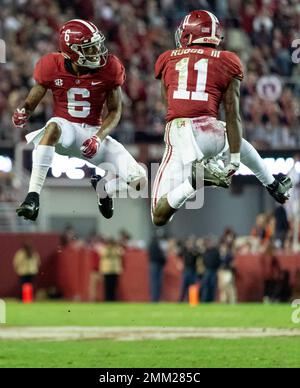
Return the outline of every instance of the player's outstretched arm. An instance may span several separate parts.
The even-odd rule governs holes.
[[[43,98],[47,90],[45,87],[39,84],[35,84],[31,89],[26,99],[24,104],[21,108],[17,108],[12,117],[12,121],[15,127],[17,127],[22,128],[26,126],[26,123],[29,117]]]
[[[112,130],[116,127],[120,120],[122,111],[122,102],[121,87],[119,86],[110,91],[107,97],[106,102],[108,113],[103,122],[101,128],[97,134],[101,141],[108,135],[110,134]]]
[[[226,172],[227,176],[231,176],[238,170],[240,162],[240,150],[242,138],[242,126],[239,107],[240,103],[240,81],[234,77],[231,81],[229,86],[225,93],[223,100],[226,118],[226,126],[227,134],[231,156],[230,163],[226,168]]]
[[[37,84],[32,87],[26,99],[23,107],[25,108],[25,112],[30,115],[31,115],[46,93],[47,89],[43,86],[39,84]]]

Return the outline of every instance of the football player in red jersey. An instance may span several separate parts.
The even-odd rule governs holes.
[[[283,203],[287,200],[291,183],[290,179],[282,174],[277,180],[271,174],[255,149],[246,140],[242,139],[242,128],[239,108],[240,84],[243,78],[243,67],[238,57],[233,52],[217,50],[222,37],[220,24],[216,16],[205,10],[193,11],[184,18],[176,32],[175,37],[177,49],[167,51],[160,55],[155,65],[155,77],[161,80],[162,97],[167,107],[165,139],[166,145],[165,153],[154,183],[152,198],[152,218],[155,225],[160,226],[165,225],[177,210],[203,186],[203,179],[199,179],[204,170],[204,185],[228,187],[231,177],[238,169],[241,161],[250,168],[278,202]],[[230,159],[225,168],[211,166],[210,161],[222,154],[229,144]],[[223,101],[226,123],[217,120],[219,108]]]
[[[126,189],[130,186],[139,189],[146,179],[146,173],[122,145],[108,135],[115,128],[120,119],[122,107],[121,100],[121,87],[125,78],[124,66],[116,56],[109,54],[104,44],[105,37],[92,22],[79,19],[73,19],[61,27],[59,35],[60,52],[47,54],[38,61],[34,70],[34,77],[36,84],[30,91],[23,106],[14,112],[12,120],[16,127],[24,127],[29,117],[44,96],[48,88],[52,91],[54,103],[53,117],[46,123],[45,127],[26,136],[28,142],[33,142],[36,147],[33,156],[33,164],[28,194],[24,201],[17,210],[17,214],[27,219],[36,220],[39,210],[39,196],[49,168],[51,166],[55,151],[60,154],[84,159],[97,166],[104,161],[119,178],[108,181],[102,181],[103,190],[101,195],[97,196],[99,209],[106,218],[110,218],[113,213],[113,205],[111,196],[118,190]],[[95,189],[101,177],[95,174],[90,181]],[[102,120],[102,112],[105,103],[107,108],[107,116]]]

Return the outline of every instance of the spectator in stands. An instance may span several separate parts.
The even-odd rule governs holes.
[[[63,248],[69,245],[70,244],[74,243],[77,239],[76,233],[72,225],[71,224],[67,224],[63,232],[60,237],[60,243]]]
[[[162,239],[156,232],[153,236],[151,241],[148,247],[149,260],[150,280],[150,294],[151,302],[159,302],[161,295],[163,274],[163,270],[166,263],[166,255],[163,248],[162,243]]]
[[[205,248],[204,249],[205,244],[204,242],[204,238],[198,238],[196,239],[195,248],[197,253],[196,270],[198,281],[201,286],[201,281],[202,281],[205,270],[203,255]],[[200,291],[201,287],[199,287],[199,294],[200,296]]]
[[[261,259],[262,263],[265,282],[264,283],[264,302],[287,302],[291,295],[290,276],[288,271],[282,269],[281,265],[278,258],[275,254],[274,246],[270,243],[263,254]]]
[[[282,248],[284,247],[284,243],[287,237],[289,230],[289,224],[287,216],[287,212],[283,206],[277,206],[274,212],[275,222],[275,233],[274,235],[275,243],[278,248]]]
[[[233,304],[236,303],[236,298],[235,273],[233,261],[234,261],[233,244],[227,244],[224,242],[220,244],[220,258],[221,264],[218,273],[218,286],[220,297],[220,302]]]
[[[265,213],[261,213],[257,215],[255,225],[252,229],[251,234],[251,236],[256,237],[261,241],[263,247],[264,246],[270,241],[273,232],[272,230],[272,226],[270,222],[270,217]]]
[[[100,272],[99,267],[100,269],[101,252],[103,249],[104,245],[101,237],[99,236],[93,236],[90,240],[88,245],[90,249],[91,267],[90,277],[89,298],[90,301],[96,301],[98,296],[98,286],[102,278]]]
[[[277,258],[274,256],[269,257],[269,251],[267,251],[263,258],[263,263],[265,275],[264,288],[264,299],[263,297],[264,302],[273,302],[277,297],[277,285],[280,275],[281,269],[280,264]],[[265,261],[268,260],[267,264]]]
[[[18,276],[20,281],[21,289],[25,283],[30,283],[33,287],[35,279],[38,274],[41,262],[40,261],[40,257],[38,252],[33,248],[31,244],[25,242],[22,247],[15,254],[13,260],[13,264],[15,271]]]
[[[290,272],[286,270],[282,270],[280,276],[279,284],[278,299],[279,302],[285,303],[289,302],[290,298],[292,294],[292,289],[290,283]]]
[[[130,240],[131,242],[132,237],[129,232],[124,229],[122,229],[121,231],[120,229],[119,236],[120,234],[119,241],[120,245],[125,249],[130,245]]]
[[[224,243],[230,250],[232,250],[236,237],[234,230],[229,227],[226,227],[220,239],[220,244]]]
[[[113,239],[108,239],[104,247],[101,252],[100,272],[103,276],[104,281],[105,301],[112,302],[117,300],[117,292],[119,276],[120,276],[123,270],[123,257],[124,251],[122,247]]]
[[[184,243],[180,243],[178,247],[178,254],[181,259],[178,263],[178,269],[182,271],[182,281],[180,293],[179,298],[179,302],[183,302],[188,296],[189,287],[197,282],[197,260],[199,253],[195,246],[195,238],[191,235]]]
[[[205,242],[205,250],[203,255],[203,259],[205,270],[202,281],[201,290],[201,302],[212,302],[215,300],[217,284],[217,273],[221,263],[220,255],[218,247],[215,241],[211,238],[207,238]]]

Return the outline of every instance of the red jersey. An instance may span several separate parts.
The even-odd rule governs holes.
[[[54,103],[53,115],[57,117],[62,117],[72,122],[88,124],[94,126],[100,125],[103,107],[109,91],[118,86],[120,86],[124,83],[125,77],[124,67],[117,57],[113,55],[109,55],[106,65],[100,68],[78,76],[72,73],[72,69],[68,68],[69,64],[61,53],[51,53],[42,57],[37,63],[34,70],[34,78],[37,83],[52,91]]]
[[[224,93],[227,89],[232,78],[243,79],[243,68],[239,59],[234,53],[227,51],[221,51],[211,48],[196,45],[188,48],[169,50],[160,55],[155,65],[155,78],[162,79],[167,91],[167,99],[168,107],[166,119],[168,121],[178,118],[193,118],[205,115],[217,118],[218,112]]]

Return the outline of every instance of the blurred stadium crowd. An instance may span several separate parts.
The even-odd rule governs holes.
[[[123,143],[161,141],[164,128],[164,108],[160,100],[160,89],[154,79],[153,72],[155,60],[163,51],[174,47],[174,32],[181,18],[191,10],[204,8],[213,12],[220,18],[224,26],[224,42],[221,47],[236,51],[244,63],[246,74],[242,89],[242,106],[245,136],[260,149],[299,147],[300,137],[297,128],[299,124],[299,101],[300,89],[299,80],[300,66],[292,62],[292,41],[297,38],[297,33],[300,29],[300,4],[298,0],[161,0],[73,0],[2,0],[0,12],[0,37],[6,41],[7,55],[7,64],[0,67],[0,142],[4,145],[12,147],[24,134],[14,131],[11,124],[11,113],[23,100],[33,82],[32,73],[34,65],[38,58],[48,52],[57,50],[57,33],[60,25],[70,19],[78,17],[93,20],[105,33],[110,51],[120,57],[126,66],[127,74],[127,81],[124,88],[124,110],[121,123],[115,135]],[[47,96],[37,110],[31,120],[31,128],[41,127],[51,115],[51,97]]]

